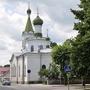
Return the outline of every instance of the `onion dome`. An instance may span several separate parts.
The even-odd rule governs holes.
[[[27,11],[28,18],[25,29],[26,32],[28,32],[32,31],[33,33],[33,29],[30,17],[31,11],[29,7]]]
[[[29,16],[31,13],[31,12],[30,8],[28,8],[27,13]]]
[[[43,24],[43,20],[38,16],[33,20],[33,24],[36,25],[42,25]]]

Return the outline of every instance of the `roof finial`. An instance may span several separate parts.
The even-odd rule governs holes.
[[[28,2],[28,9],[27,12],[29,18],[31,13],[30,6],[30,2]]]
[[[39,16],[39,9],[37,7],[37,16]]]
[[[28,3],[28,9],[30,9],[30,0]]]

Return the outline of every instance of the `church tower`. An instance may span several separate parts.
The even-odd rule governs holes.
[[[31,21],[30,17],[31,11],[30,7],[28,5],[28,8],[27,13],[28,17],[26,25],[25,30],[22,34],[22,50],[25,50],[26,48],[26,41],[31,38],[33,37],[34,33]]]
[[[31,13],[31,11],[30,7],[28,7],[27,12],[28,17],[27,18],[27,22],[25,28],[25,29],[22,34],[22,52],[17,52],[13,54],[11,59],[10,62],[10,78],[12,82],[22,83],[37,82],[41,80],[41,78],[38,74],[38,73],[41,69],[41,68],[45,67],[47,69],[49,68],[49,64],[52,62],[51,51],[50,43],[51,43],[50,39],[48,39],[49,37],[48,38],[48,34],[47,32],[47,37],[43,37],[42,34],[42,29],[43,21],[40,17],[37,9],[37,15],[35,19],[33,21],[33,25],[32,25],[30,17]],[[13,69],[14,67],[15,69],[15,70]]]
[[[37,15],[35,19],[33,21],[33,25],[32,27],[32,25],[30,17],[31,11],[29,6],[27,12],[28,17],[26,25],[25,30],[22,34],[22,48],[23,52],[31,52],[32,53],[37,52],[38,54],[39,50],[43,49],[47,49],[45,48],[50,47],[50,40],[48,40],[44,37],[42,35],[42,29],[43,21],[40,17],[37,9]],[[33,31],[33,26],[35,27],[34,28],[34,29]]]
[[[35,32],[34,32],[37,37],[42,37],[42,28],[43,20],[39,17],[39,13],[37,8],[37,16],[33,21],[34,26],[35,30]]]

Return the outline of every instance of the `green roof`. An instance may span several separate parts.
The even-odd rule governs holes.
[[[26,32],[32,31],[33,33],[33,30],[30,18],[29,16],[28,18],[25,29]]]
[[[42,25],[43,24],[43,20],[38,16],[33,20],[33,24],[36,25]]]

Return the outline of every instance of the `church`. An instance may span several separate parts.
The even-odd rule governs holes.
[[[17,52],[13,53],[11,58],[10,61],[10,78],[11,82],[22,83],[22,84],[25,83],[40,81],[40,77],[38,73],[42,67],[47,68],[49,68],[49,65],[52,61],[51,53],[51,49],[50,44],[51,42],[48,36],[47,37],[43,37],[42,33],[42,29],[43,21],[40,17],[38,13],[37,14],[36,18],[33,20],[33,24],[31,21],[30,17],[31,11],[30,6],[27,11],[28,18],[27,21],[25,29],[22,33],[22,48],[21,52]]]

